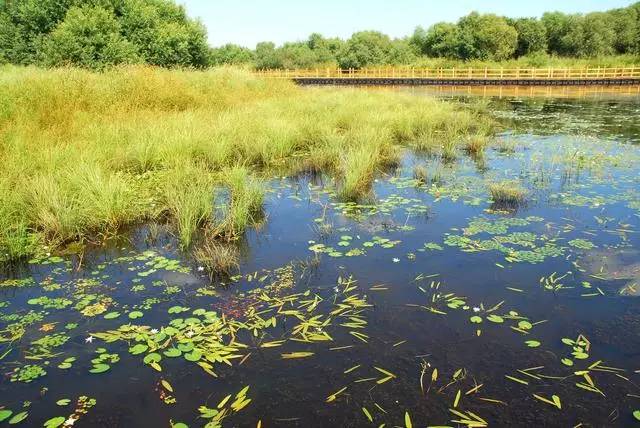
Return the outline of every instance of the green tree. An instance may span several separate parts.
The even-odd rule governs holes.
[[[392,41],[387,57],[387,62],[391,64],[402,65],[406,65],[415,62],[416,58],[416,54],[414,49],[408,40],[401,39],[397,39]]]
[[[423,40],[422,53],[432,57],[445,57],[454,58],[458,57],[459,34],[457,25],[444,22],[433,24],[426,33]]]
[[[548,12],[543,14],[541,21],[545,27],[547,35],[547,43],[549,52],[561,56],[576,55],[579,43],[582,38],[582,28],[581,17],[577,15],[569,15],[559,12]]]
[[[522,56],[542,52],[546,52],[547,48],[547,39],[546,28],[542,22],[534,18],[521,18],[514,21],[513,25],[517,32],[517,41],[516,56]]]
[[[583,28],[583,39],[578,50],[579,56],[594,57],[612,54],[614,50],[615,34],[611,17],[607,13],[596,12],[585,15],[582,22]]]
[[[609,11],[615,36],[614,47],[617,53],[633,53],[638,51],[640,40],[640,3],[636,3],[635,7],[622,8]]]
[[[226,45],[216,48],[211,49],[210,54],[210,62],[212,65],[235,64],[247,64],[253,62],[255,58],[254,53],[248,48],[233,44],[226,44]]]
[[[390,38],[386,35],[382,33],[374,31],[363,31],[354,33],[337,55],[337,59],[338,63],[341,68],[362,68],[367,66],[378,65],[387,63],[392,44]]]
[[[255,65],[257,69],[273,69],[282,68],[282,65],[276,53],[275,44],[271,42],[261,42],[257,44],[255,52]]]
[[[49,64],[70,63],[91,68],[100,68],[109,64],[126,63],[134,60],[162,66],[193,66],[200,67],[208,65],[209,49],[206,40],[206,31],[200,22],[188,18],[183,7],[170,0],[6,0],[0,2],[0,55],[10,62],[18,64],[31,64],[38,63]],[[95,63],[89,62],[92,57],[96,58]]]
[[[517,34],[516,29],[509,25],[506,19],[493,14],[485,14],[481,15],[474,12],[460,19],[458,23],[459,32],[458,45],[458,56],[463,59],[504,60],[513,56],[515,52],[517,44]]]
[[[45,41],[41,53],[46,64],[56,66],[70,64],[99,69],[116,64],[139,62],[139,58],[134,44],[123,37],[120,32],[120,26],[111,12],[100,7],[92,6],[74,7],[68,10],[66,17],[53,31]]]

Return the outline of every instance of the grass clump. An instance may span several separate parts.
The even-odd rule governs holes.
[[[501,181],[503,182],[491,183],[489,186],[489,192],[495,205],[510,206],[517,206],[523,203],[526,197],[526,192],[519,183],[518,181],[513,180]]]
[[[291,82],[261,79],[246,71],[224,68],[204,71],[166,70],[147,67],[125,67],[97,73],[71,68],[47,69],[6,66],[0,68],[0,196],[0,261],[32,255],[45,244],[53,247],[73,241],[100,238],[132,223],[164,217],[174,227],[183,249],[192,245],[196,231],[209,227],[230,240],[261,220],[264,190],[257,176],[289,173],[302,170],[327,172],[336,178],[341,196],[354,200],[368,194],[376,174],[397,163],[399,150],[404,147],[436,151],[445,141],[455,153],[468,135],[486,134],[491,126],[482,114],[432,99],[400,93],[328,88],[298,88]],[[227,193],[227,200],[218,194],[215,201],[226,207],[221,214],[215,211],[214,189]]]
[[[246,167],[236,166],[222,172],[222,181],[227,188],[229,193],[228,200],[224,212],[224,218],[217,227],[217,235],[225,236],[227,239],[236,238],[246,230],[249,226],[257,224],[261,222],[264,216],[263,212],[264,188],[260,181],[251,175]]]
[[[213,221],[214,199],[213,185],[206,171],[200,169],[192,165],[187,165],[183,168],[170,171],[163,179],[163,204],[174,223],[177,230],[177,235],[182,248],[188,247],[191,243],[197,229]]]
[[[239,269],[239,258],[240,254],[238,249],[233,243],[216,241],[214,237],[208,236],[205,241],[195,249],[193,254],[196,262],[208,272],[211,278],[218,274],[229,275],[234,271]]]

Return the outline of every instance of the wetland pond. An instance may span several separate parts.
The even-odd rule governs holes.
[[[234,276],[210,280],[198,265],[176,249],[176,241],[163,225],[144,225],[132,229],[125,237],[86,251],[82,257],[56,254],[30,262],[0,277],[0,426],[207,427],[470,426],[634,426],[640,424],[640,96],[601,96],[589,98],[485,98],[485,108],[502,123],[496,142],[480,159],[462,155],[445,165],[439,159],[407,151],[399,168],[376,177],[372,200],[359,204],[338,201],[332,181],[324,176],[281,177],[269,181],[263,227],[248,232],[241,244],[240,272]],[[515,179],[527,190],[526,202],[517,207],[500,207],[489,200],[488,182]],[[475,97],[449,93],[447,102],[467,102]],[[413,178],[416,165],[426,172],[426,177]]]

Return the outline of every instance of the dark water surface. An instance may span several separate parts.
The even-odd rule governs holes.
[[[152,427],[217,425],[242,427],[405,426],[409,418],[413,426],[635,426],[634,411],[640,407],[640,142],[640,101],[634,96],[589,99],[489,98],[485,107],[505,125],[495,144],[480,160],[463,156],[447,166],[431,156],[406,153],[398,171],[377,177],[370,204],[343,205],[334,198],[332,181],[324,177],[281,178],[271,181],[265,208],[268,220],[260,230],[249,232],[242,244],[241,274],[213,281],[175,247],[175,241],[164,226],[144,225],[122,239],[79,256],[54,256],[34,261],[2,279],[0,311],[0,405],[16,414],[28,412],[22,426],[40,426],[52,417],[51,427],[76,418],[75,426]],[[527,189],[527,202],[516,209],[491,204],[487,183],[515,178]],[[416,164],[428,169],[427,184],[412,179]],[[457,94],[451,102],[478,100]]]

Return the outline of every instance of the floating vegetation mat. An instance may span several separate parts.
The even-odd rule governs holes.
[[[323,176],[272,179],[265,200],[266,218],[261,230],[250,230],[231,252],[237,259],[226,273],[210,272],[182,251],[164,224],[141,224],[124,238],[76,255],[49,253],[4,273],[0,280],[0,425],[59,427],[82,426],[129,427],[258,427],[373,426],[377,427],[594,426],[633,426],[640,423],[640,152],[634,128],[607,127],[600,115],[596,133],[576,133],[576,124],[593,120],[594,114],[637,117],[636,104],[584,104],[564,100],[558,107],[550,100],[545,108],[580,118],[550,130],[539,103],[494,104],[499,116],[510,118],[513,131],[501,133],[481,157],[459,156],[455,162],[443,163],[438,157],[407,152],[396,172],[377,175],[369,200],[347,203],[337,197],[335,183]],[[489,192],[493,183],[516,186],[523,199],[516,204],[499,204]],[[540,133],[522,132],[538,123]]]

